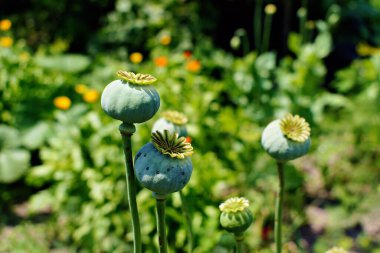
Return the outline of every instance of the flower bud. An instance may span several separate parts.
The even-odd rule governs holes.
[[[182,113],[175,111],[169,110],[171,111],[166,111],[162,114],[162,118],[158,119],[154,124],[152,128],[152,133],[156,132],[157,131],[164,132],[162,131],[167,130],[171,133],[178,133],[179,137],[185,137],[188,135],[187,131],[186,124],[188,120],[186,116]]]

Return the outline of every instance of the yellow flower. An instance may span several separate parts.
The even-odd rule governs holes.
[[[84,101],[88,102],[89,103],[93,103],[97,101],[99,99],[100,95],[99,91],[95,90],[96,89],[93,89],[89,90],[83,94],[83,97]]]
[[[57,109],[65,110],[69,109],[71,105],[71,99],[66,96],[59,96],[55,98],[54,99],[53,104],[54,102],[55,107],[59,108]]]
[[[8,47],[12,46],[13,42],[13,39],[11,37],[7,36],[5,37],[0,37],[0,47]]]
[[[190,60],[186,65],[186,69],[191,72],[197,72],[201,69],[201,65],[200,61],[196,60]]]
[[[88,87],[84,84],[77,84],[75,87],[75,91],[79,94],[83,94],[88,91]]]
[[[171,42],[171,37],[168,35],[164,35],[160,38],[160,42],[163,46],[164,44],[165,46],[170,44]]]
[[[6,31],[9,30],[12,24],[12,22],[8,19],[2,19],[4,20],[0,20],[0,30]]]
[[[135,52],[131,54],[130,57],[131,62],[136,64],[140,63],[143,59],[143,55],[142,54],[138,52]]]
[[[272,14],[276,13],[277,9],[276,5],[272,4],[267,4],[265,7],[265,13],[268,15],[274,15]]]
[[[374,47],[366,43],[359,43],[356,47],[357,54],[361,56],[369,56],[374,54],[380,51],[380,48]]]

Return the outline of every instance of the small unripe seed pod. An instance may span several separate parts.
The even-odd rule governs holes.
[[[187,131],[186,124],[188,120],[186,116],[182,113],[177,111],[171,110],[170,111],[166,111],[162,113],[162,117],[155,122],[152,128],[152,133],[157,131],[164,132],[162,131],[167,130],[171,133],[178,133],[180,138],[181,137],[185,137],[188,135]]]
[[[227,200],[219,206],[221,212],[220,221],[221,226],[228,231],[237,235],[241,235],[245,231],[246,231],[253,221],[253,216],[249,209],[249,203],[248,199],[235,197]]]
[[[288,113],[283,119],[273,121],[264,129],[261,140],[261,143],[266,152],[278,161],[282,161],[280,162],[291,160],[298,158],[306,154],[309,149],[311,144],[310,135],[310,128],[308,123],[302,118],[297,115],[294,116]]]
[[[119,71],[117,73],[121,80],[115,80],[106,86],[102,93],[101,100],[101,106],[105,113],[114,118],[122,121],[126,123],[142,123],[152,118],[159,108],[160,104],[160,96],[151,84],[157,80],[156,78],[148,74],[134,74],[133,72]]]

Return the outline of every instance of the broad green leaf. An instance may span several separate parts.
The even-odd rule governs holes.
[[[29,152],[28,151],[20,149],[15,150],[5,150],[0,153],[0,183],[11,183],[16,181],[25,173],[29,166],[30,156]]]
[[[42,145],[48,136],[49,130],[50,130],[49,125],[45,122],[40,122],[35,125],[31,128],[27,130],[22,139],[23,144],[29,149],[35,149]]]
[[[76,73],[84,70],[89,66],[90,62],[89,58],[85,56],[77,54],[67,54],[65,55],[43,56],[37,56],[35,59],[36,63],[41,67],[48,69],[58,70],[59,71],[71,73]]]
[[[10,127],[6,125],[0,125],[0,152],[4,149],[9,149],[18,147],[20,143],[18,136],[19,135],[17,129]]]

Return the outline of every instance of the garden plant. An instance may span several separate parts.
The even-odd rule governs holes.
[[[108,253],[141,252],[212,253],[380,253],[379,193],[380,165],[380,32],[380,6],[377,0],[282,1],[278,0],[230,1],[203,1],[79,0],[74,2],[40,1],[5,1],[0,8],[0,253],[45,253],[49,252]]]

